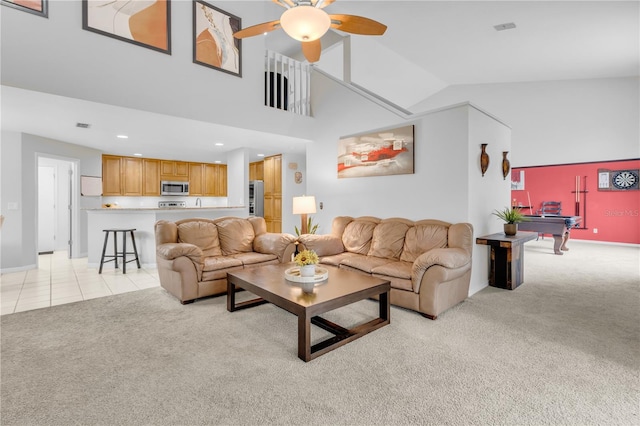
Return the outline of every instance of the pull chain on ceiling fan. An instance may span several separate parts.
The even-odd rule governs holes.
[[[287,9],[281,16],[280,20],[263,23],[248,27],[235,33],[234,37],[240,39],[266,33],[281,28],[291,37],[301,42],[304,56],[311,63],[316,62],[320,59],[321,49],[320,38],[331,28],[354,34],[367,35],[382,35],[386,30],[387,26],[374,20],[360,16],[339,14],[329,15],[322,9],[336,0],[271,0]]]

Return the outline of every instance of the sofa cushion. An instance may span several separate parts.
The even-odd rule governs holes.
[[[357,254],[348,252],[344,252],[339,254],[330,256],[321,257],[320,259],[320,263],[322,264],[326,264],[334,266],[339,266],[342,262],[344,260],[350,257],[358,256]]]
[[[410,262],[398,261],[394,261],[396,262],[391,262],[375,267],[372,271],[373,274],[388,277],[394,277],[403,279],[410,280],[412,275],[412,268],[413,264]]]
[[[443,248],[447,246],[448,227],[437,224],[418,224],[408,229],[406,234],[402,253],[400,257],[402,261],[412,262],[423,253],[435,248]]]
[[[340,264],[341,268],[342,267],[346,266],[352,269],[355,269],[363,272],[370,273],[376,268],[387,263],[392,262],[390,259],[376,257],[372,256],[362,255],[355,255],[344,258]]]
[[[342,242],[346,250],[350,252],[365,255],[369,252],[374,229],[378,224],[377,222],[360,220],[356,220],[349,223],[345,228],[342,238]]]
[[[204,258],[203,267],[203,271],[207,272],[219,270],[224,270],[229,268],[238,266],[242,266],[242,261],[238,259],[232,257],[222,256],[217,256],[215,257],[208,257]]]
[[[221,250],[223,255],[229,255],[233,254],[253,251],[253,241],[255,237],[254,229],[250,222],[244,219],[238,218],[229,218],[216,223],[217,224]]]
[[[375,227],[371,243],[371,247],[368,254],[370,256],[392,259],[399,259],[404,245],[405,235],[410,226],[406,224],[398,221],[392,221],[384,222],[384,221]]]
[[[222,253],[218,236],[218,231],[216,225],[210,222],[200,221],[190,221],[178,224],[178,242],[192,244],[200,248],[204,257],[213,256],[220,256]]]
[[[275,263],[279,263],[277,255],[273,254],[267,254],[252,252],[248,252],[246,253],[242,253],[231,255],[232,259],[233,258],[241,261],[244,266],[252,265],[275,261]]]

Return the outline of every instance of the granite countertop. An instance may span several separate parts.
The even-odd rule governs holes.
[[[214,210],[237,209],[244,209],[246,206],[210,206],[198,207],[193,206],[189,207],[162,207],[164,208],[156,207],[118,207],[102,208],[104,207],[83,209],[87,211],[98,211],[105,212],[110,211],[117,212],[130,211],[128,212],[149,211],[174,211],[197,210]]]

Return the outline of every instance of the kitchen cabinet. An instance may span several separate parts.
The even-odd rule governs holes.
[[[160,189],[160,160],[152,159],[143,159],[143,183],[142,196],[161,196]]]
[[[161,180],[172,181],[189,181],[189,171],[190,170],[189,163],[180,161],[161,160]]]
[[[110,155],[102,155],[103,181],[103,196],[161,196],[160,188],[162,180],[189,182],[191,196],[204,196],[227,197],[227,166],[222,164],[195,163]]]
[[[224,197],[227,196],[227,166],[219,164],[204,164],[204,189],[205,195],[210,196]]]
[[[122,195],[129,196],[139,196],[143,195],[143,160],[140,158],[103,155],[102,160],[103,171],[102,175],[103,185],[103,196],[118,196]]]
[[[258,161],[256,162],[251,162],[249,165],[249,180],[259,180],[263,181],[264,179],[264,162],[262,161]]]
[[[122,177],[122,195],[129,196],[142,196],[142,158],[126,157],[121,157]]]
[[[281,155],[265,157],[264,164],[264,216],[267,226],[267,232],[282,232],[282,159]]]
[[[217,189],[216,196],[225,197],[227,196],[227,165],[217,164],[217,177],[218,177],[216,189]]]
[[[102,155],[102,176],[103,196],[113,196],[122,195],[122,189],[121,185],[122,181],[121,170],[121,156]]]
[[[201,163],[189,163],[189,194],[193,196],[204,196],[204,175],[203,171],[205,165]]]

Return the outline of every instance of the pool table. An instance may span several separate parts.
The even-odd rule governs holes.
[[[557,255],[562,255],[564,251],[569,250],[566,246],[572,228],[579,226],[582,222],[582,216],[539,215],[524,215],[528,220],[518,223],[518,230],[523,231],[528,231],[537,232],[540,234],[552,234],[554,238],[554,253]]]

